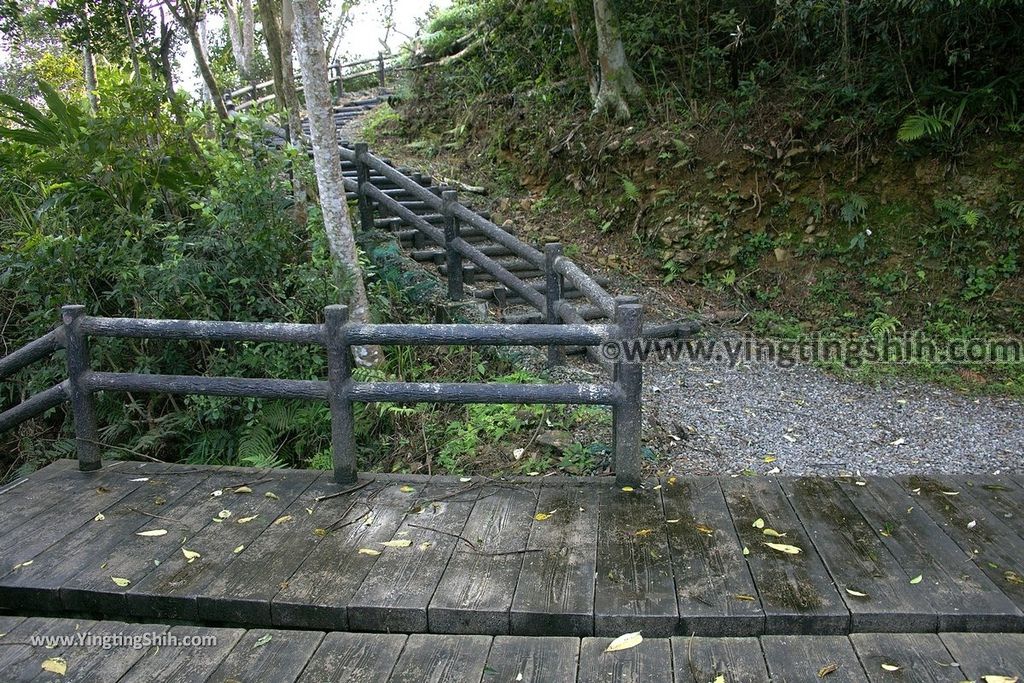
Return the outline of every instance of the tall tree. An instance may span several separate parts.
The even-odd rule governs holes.
[[[223,0],[225,15],[225,22],[227,29],[233,57],[240,76],[243,82],[248,82],[252,77],[252,68],[254,56],[254,16],[252,0]]]
[[[206,50],[200,35],[200,23],[203,17],[203,0],[166,0],[166,5],[171,13],[187,34],[201,75],[209,93],[218,116],[223,119],[228,119],[228,113],[222,95],[211,68]]]
[[[349,304],[352,319],[359,322],[367,322],[369,318],[369,305],[358,259],[358,254],[348,210],[338,148],[321,22],[316,0],[293,0],[295,19],[295,41],[305,94],[322,215],[330,250],[335,261],[347,269],[351,286]],[[374,365],[380,358],[380,350],[372,347],[355,348],[355,362],[365,365]]]
[[[271,64],[272,77],[277,104],[282,109],[286,106],[283,88],[284,76],[283,76],[281,35],[280,26],[280,19],[275,0],[257,0],[258,7],[261,20],[262,30],[267,46],[268,57]]]
[[[598,49],[598,58],[600,69],[600,83],[594,103],[594,113],[608,112],[623,120],[629,119],[630,115],[628,101],[639,96],[640,90],[635,80],[634,75],[626,57],[617,18],[608,0],[593,0]]]

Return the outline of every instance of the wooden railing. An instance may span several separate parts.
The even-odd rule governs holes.
[[[398,55],[384,55],[379,52],[377,57],[343,64],[336,61],[328,67],[328,79],[333,89],[335,97],[340,97],[345,91],[345,81],[368,76],[376,76],[378,88],[386,87],[386,74],[394,68],[393,63]],[[229,110],[238,111],[274,101],[273,79],[245,86],[225,94],[226,104]],[[296,88],[299,93],[303,90],[301,83],[297,81]],[[364,67],[357,71],[350,70],[360,67]]]

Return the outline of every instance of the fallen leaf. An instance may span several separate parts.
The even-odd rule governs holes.
[[[819,669],[818,674],[818,678],[824,678],[838,670],[839,666],[837,663],[829,663]]]
[[[971,529],[975,528],[977,524],[977,520],[973,520],[967,524],[967,529]]]
[[[886,671],[892,672],[899,671],[901,667],[891,664],[886,663],[882,663],[881,668]]]
[[[233,550],[233,554],[238,554],[242,552],[244,550],[245,546],[243,545],[239,545]]]
[[[541,512],[534,515],[534,520],[539,521],[544,521],[548,519],[553,515],[554,515],[557,510],[553,510],[553,511],[546,513]]]
[[[742,552],[744,556],[748,556],[750,553],[749,548],[744,546],[742,550]]]
[[[676,485],[677,481],[677,477],[673,475],[673,476],[668,477],[667,482],[670,486],[672,486]]]
[[[901,437],[893,441],[889,442],[889,445],[897,446],[901,445],[905,443],[905,438]]]
[[[638,537],[644,537],[648,536],[652,533],[652,529],[648,529],[644,528],[646,529],[641,529],[636,531],[634,535]]]
[[[673,519],[667,519],[665,520],[667,524],[673,524],[678,523],[682,520],[680,518],[677,518]]]
[[[361,548],[357,551],[361,554],[372,556],[376,556],[381,554],[380,551],[368,548]]]
[[[400,492],[408,494],[410,493],[414,493],[415,492],[415,488],[411,486],[407,485],[404,485],[399,488]]]
[[[146,482],[150,480],[150,478],[148,477],[139,477],[141,478],[136,478],[129,480],[132,482]]]
[[[257,649],[269,643],[272,639],[272,634],[268,633],[260,637],[254,644],[252,649]]]
[[[726,679],[724,675],[725,674],[718,674],[715,678],[712,683],[726,683]]]
[[[767,527],[762,530],[763,534],[767,536],[779,538],[784,538],[788,534],[778,532],[775,530]]]
[[[696,524],[695,528],[698,532],[710,537],[713,536],[715,530],[707,525],[701,524]]]
[[[13,566],[13,570],[16,570],[20,568],[28,566],[33,564],[34,560],[30,560],[17,564]]]
[[[245,524],[250,522],[256,519],[260,515],[256,515],[239,518],[237,521],[238,524]]]
[[[941,491],[942,494],[948,496],[954,496],[959,495],[959,491]]]
[[[158,537],[166,535],[168,533],[166,529],[154,529],[141,532],[137,532],[136,535],[144,537]]]
[[[525,452],[525,448],[515,448],[512,453],[515,460],[519,460]]]
[[[923,576],[921,575],[917,575],[917,576],[911,579],[909,583],[912,585],[915,585],[921,583]]]
[[[763,544],[774,550],[788,554],[798,554],[802,552],[800,548],[796,546],[785,544],[780,544],[767,542]]]
[[[94,517],[93,521],[97,522],[105,520],[105,516],[101,513],[99,513]]]
[[[981,678],[984,683],[1018,683],[1019,679],[1018,677],[1011,677],[1000,675],[993,675],[983,675]]]
[[[857,597],[868,597],[868,594],[849,588],[844,589],[849,595]]]
[[[217,514],[218,518],[223,519],[221,520],[230,518],[232,514],[230,510],[224,509]]]
[[[764,528],[765,524],[763,518],[758,518],[752,523],[753,528],[762,529]]]
[[[128,578],[116,577],[110,576],[111,580],[119,587],[127,587],[131,582]]]
[[[757,599],[753,596],[748,594],[735,594],[735,599],[746,601],[754,601]]]
[[[325,537],[330,532],[325,528],[315,528],[313,534],[319,537]]]
[[[278,500],[279,498],[276,494],[271,491],[267,491],[264,495],[266,498],[274,500]]]
[[[292,515],[285,515],[278,518],[272,523],[272,526],[283,524],[293,519]]]
[[[201,557],[200,553],[195,551],[189,550],[183,547],[181,550],[188,563],[191,563],[195,560]]]
[[[425,551],[427,549],[432,545],[433,545],[432,542],[426,541],[424,542],[423,542],[418,546],[421,551]]]
[[[767,463],[771,463],[777,460],[778,459],[774,456],[766,456],[763,458],[763,462]]]
[[[248,494],[253,492],[249,486],[239,486],[234,489],[234,494]]]
[[[467,483],[472,481],[472,477],[462,477],[458,480],[462,483]]]
[[[638,646],[643,640],[641,632],[637,632],[627,633],[616,638],[608,645],[604,652],[614,652],[629,649]]]
[[[408,539],[396,539],[385,542],[381,542],[380,545],[391,548],[400,548],[409,547],[412,543],[412,541]]]
[[[41,665],[42,670],[63,676],[66,675],[67,669],[67,663],[65,659],[60,657],[55,657],[44,660]]]
[[[211,494],[212,497],[219,497],[223,495],[223,490],[217,489],[219,490],[214,490]]]
[[[1014,571],[1010,570],[1006,570],[1003,574],[1005,580],[1009,583],[1016,585],[1020,585],[1024,586],[1024,578],[1018,573]]]
[[[623,486],[621,490],[625,492],[633,492],[634,488],[630,486]]]

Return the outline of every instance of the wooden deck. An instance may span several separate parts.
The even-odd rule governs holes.
[[[525,641],[483,635],[608,636],[641,630],[645,637],[835,635],[857,633],[1022,632],[1024,622],[1024,476],[801,479],[751,477],[666,479],[629,492],[599,479],[500,481],[378,476],[342,489],[321,472],[112,463],[97,473],[80,473],[72,461],[60,461],[0,494],[0,609],[11,615],[66,615],[149,621],[363,632],[468,634],[470,639],[382,638],[380,647],[399,659],[412,648],[466,647],[466,665],[475,671],[492,655]],[[768,638],[741,646],[762,649],[771,667],[773,650],[799,642],[812,653],[818,642],[850,659],[897,640],[860,635],[829,640]],[[308,653],[329,643],[354,647],[361,637],[336,634],[323,642],[309,634]],[[673,656],[679,673],[679,640],[649,647],[650,657]],[[581,669],[597,661],[601,640],[582,640]],[[902,635],[908,646],[939,650],[951,641]],[[549,643],[577,656],[577,639]],[[963,665],[969,636],[956,636],[963,649],[950,654]],[[802,551],[792,556],[765,544],[788,544]],[[233,639],[260,637],[235,630]]]
[[[611,639],[598,638],[366,633],[199,627],[48,618],[0,617],[0,668],[6,681],[94,681],[113,682],[172,681],[184,683],[247,681],[318,683],[325,681],[427,683],[474,683],[520,681],[527,683],[706,683],[720,679],[735,683],[793,682],[972,681],[991,675],[1014,677],[1024,671],[1024,634],[855,634],[851,636],[766,636],[759,638],[676,637],[644,640],[637,648],[618,652],[604,652]],[[42,670],[46,661],[66,667],[63,675]],[[185,639],[208,638],[199,645],[184,645]]]

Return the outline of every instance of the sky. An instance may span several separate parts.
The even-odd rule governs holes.
[[[382,16],[388,0],[362,0],[352,11],[352,22],[339,40],[341,44],[338,54],[355,61],[376,56],[382,49],[381,43],[386,33]],[[416,21],[426,16],[431,7],[445,8],[451,4],[451,0],[393,0],[394,11],[393,16],[395,27],[388,36],[387,45],[394,52],[417,31]],[[191,50],[187,48],[181,53],[179,78],[183,87],[198,96],[202,85]],[[222,30],[223,23],[220,17],[210,16],[208,27],[209,32]],[[328,20],[326,15],[322,17],[325,24]],[[341,3],[331,2],[335,6]]]

